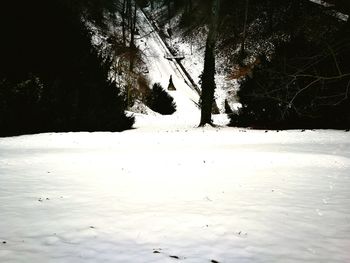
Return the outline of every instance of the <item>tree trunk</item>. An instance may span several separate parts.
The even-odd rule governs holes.
[[[212,107],[214,99],[215,85],[215,61],[214,48],[216,47],[211,44],[209,38],[207,40],[205,54],[204,70],[202,76],[202,82],[201,91],[202,89],[201,98],[201,115],[200,126],[204,126],[206,124],[212,124]]]
[[[185,12],[187,15],[190,14],[193,8],[191,7],[193,7],[192,0],[187,0],[185,8]]]
[[[136,28],[137,14],[137,6],[135,1],[134,6],[134,10],[130,12],[133,14],[131,20],[130,45],[130,60],[129,71],[132,72],[134,68],[134,63],[136,50],[135,41]]]
[[[126,15],[126,9],[125,11],[126,5],[126,0],[123,0],[122,9],[122,28],[123,44],[125,48],[126,46],[126,23],[125,19]]]
[[[168,19],[172,18],[171,17],[171,0],[167,0],[168,15]]]
[[[214,53],[215,49],[217,35],[220,0],[212,0],[211,22],[206,42],[205,59],[204,64],[204,68],[202,76],[202,80],[201,91],[202,89],[201,98],[201,118],[199,126],[203,126],[206,124],[212,125],[212,107],[214,99],[215,85],[215,57]]]
[[[132,5],[131,0],[127,0],[127,6],[126,15],[128,19],[127,20],[128,23],[127,23],[129,31],[131,29],[131,25],[132,9]]]
[[[131,12],[132,14],[130,18],[131,19],[130,32],[130,48],[133,49],[135,48],[135,37],[136,29],[137,11],[137,7],[135,2],[134,7],[133,11],[131,6]]]
[[[268,18],[269,32],[273,32],[274,28],[274,18],[275,6],[273,2],[273,1],[270,0],[268,4]]]
[[[293,0],[291,6],[291,17],[300,17],[301,12],[300,5],[299,1],[295,0]],[[290,36],[291,40],[289,41],[292,41],[298,37],[299,33],[299,28],[297,23],[291,23],[290,28]]]
[[[248,14],[249,4],[249,0],[246,0],[245,15],[245,19],[243,29],[241,45],[240,54],[239,53],[240,61],[239,61],[243,66],[243,61],[246,55],[245,48],[246,36],[247,26]]]

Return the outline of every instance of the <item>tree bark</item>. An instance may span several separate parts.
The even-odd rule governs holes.
[[[127,6],[126,15],[128,19],[127,20],[128,23],[127,23],[129,31],[131,29],[131,25],[132,9],[132,5],[131,0],[127,0]]]
[[[137,14],[137,10],[136,1],[134,4],[134,8],[133,10],[131,6],[131,12],[132,14],[130,18],[131,22],[130,29],[130,47],[131,49],[135,48],[135,40],[136,26]]]
[[[192,0],[187,0],[185,10],[186,14],[190,14],[190,12],[191,12],[193,8],[191,7],[193,7]]]
[[[242,38],[241,43],[240,56],[239,54],[240,60],[239,62],[243,65],[243,61],[246,55],[245,48],[246,37],[247,31],[246,33],[247,29],[248,12],[249,6],[249,0],[246,0],[245,14],[245,18],[243,28]]]
[[[166,0],[167,7],[168,11],[168,19],[170,19],[172,15],[171,2],[171,0]]]
[[[201,98],[201,115],[200,126],[204,126],[206,124],[212,124],[212,107],[214,99],[215,85],[215,59],[214,50],[215,46],[210,43],[209,38],[207,40],[205,54],[204,70],[202,76],[202,82],[201,91],[202,89]]]
[[[126,18],[125,20],[126,14],[126,9],[125,11],[126,5],[126,0],[123,0],[122,9],[122,28],[123,44],[125,48],[126,46]]]
[[[130,37],[130,60],[129,71],[132,72],[134,68],[134,64],[136,48],[135,43],[136,26],[137,16],[137,6],[135,1],[133,11],[131,11],[133,15],[132,16],[131,20]]]

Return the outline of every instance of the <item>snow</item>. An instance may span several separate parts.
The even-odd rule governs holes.
[[[176,114],[194,114],[199,117],[199,110],[196,104],[199,100],[199,94],[186,83],[190,83],[181,69],[175,62],[167,59],[164,56],[169,53],[165,45],[159,36],[157,32],[155,32],[152,26],[143,13],[138,9],[138,21],[137,21],[140,34],[137,44],[143,53],[147,63],[149,72],[148,77],[151,80],[152,84],[158,82],[162,85],[163,88],[167,89],[171,75],[176,91],[168,91],[175,101],[178,109]]]
[[[185,54],[185,58],[181,62],[199,88],[201,85],[201,76],[203,69],[204,62],[205,44],[208,32],[208,28],[204,26],[197,28],[190,33],[188,32],[185,33],[183,28],[179,26],[181,18],[181,12],[170,20],[168,27],[173,27],[173,34],[172,38],[167,40],[169,45],[171,46],[179,52]],[[239,86],[236,79],[230,79],[228,72],[232,71],[232,65],[230,66],[228,59],[227,52],[223,52],[218,48],[216,51],[216,74],[215,79],[216,83],[215,98],[216,103],[220,112],[225,113],[225,99],[234,110],[237,103],[235,96]]]
[[[119,133],[76,133],[31,135],[0,139],[0,262],[209,262],[213,260],[225,262],[349,262],[350,230],[350,176],[350,135],[342,131],[297,131],[269,132],[230,128],[203,128],[165,127],[161,121],[162,130],[152,126]]]
[[[331,130],[303,131],[295,130],[278,132],[219,127],[196,128],[199,122],[199,110],[195,104],[199,96],[181,78],[181,72],[173,62],[163,59],[165,50],[157,35],[153,35],[144,19],[140,35],[146,34],[149,69],[151,82],[160,82],[166,87],[169,75],[173,75],[176,91],[170,92],[178,106],[178,111],[172,116],[161,116],[140,105],[134,107],[149,114],[131,113],[136,117],[135,129],[119,133],[51,133],[0,138],[0,261],[8,263],[17,262],[33,263],[104,262],[186,262],[190,263],[221,262],[350,262],[350,133]],[[214,115],[215,123],[223,125],[228,121],[226,115]]]

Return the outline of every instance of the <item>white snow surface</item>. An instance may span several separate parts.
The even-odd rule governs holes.
[[[187,115],[193,115],[198,116],[199,110],[196,105],[199,101],[199,94],[186,83],[191,83],[186,78],[186,76],[178,65],[173,61],[166,59],[165,55],[169,53],[165,45],[158,34],[154,29],[143,13],[138,9],[138,21],[137,21],[140,34],[137,44],[144,55],[148,68],[149,74],[148,76],[152,84],[157,82],[161,84],[163,88],[167,89],[168,87],[170,77],[171,75],[176,91],[168,91],[175,101],[177,106],[177,110],[176,115],[185,113]]]
[[[350,262],[350,135],[342,131],[297,131],[269,132],[228,128],[194,128],[185,124],[166,128],[166,120],[158,125],[152,125],[120,133],[55,133],[0,138],[0,262],[209,262],[213,260],[220,262]]]

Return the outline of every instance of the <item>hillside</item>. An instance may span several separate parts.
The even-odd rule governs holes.
[[[350,108],[348,88],[350,69],[349,57],[350,41],[348,37],[349,23],[346,6],[341,1],[331,5],[322,5],[316,1],[297,0],[288,4],[275,1],[236,1],[234,5],[229,1],[222,0],[220,6],[218,34],[215,52],[216,65],[215,80],[215,99],[220,113],[230,113],[232,126],[246,126],[258,128],[335,128],[342,129],[350,127]],[[210,1],[193,1],[154,1],[144,9],[156,25],[161,36],[173,52],[183,55],[181,62],[188,71],[198,86],[201,86],[201,78],[203,70],[205,45],[210,25]]]

